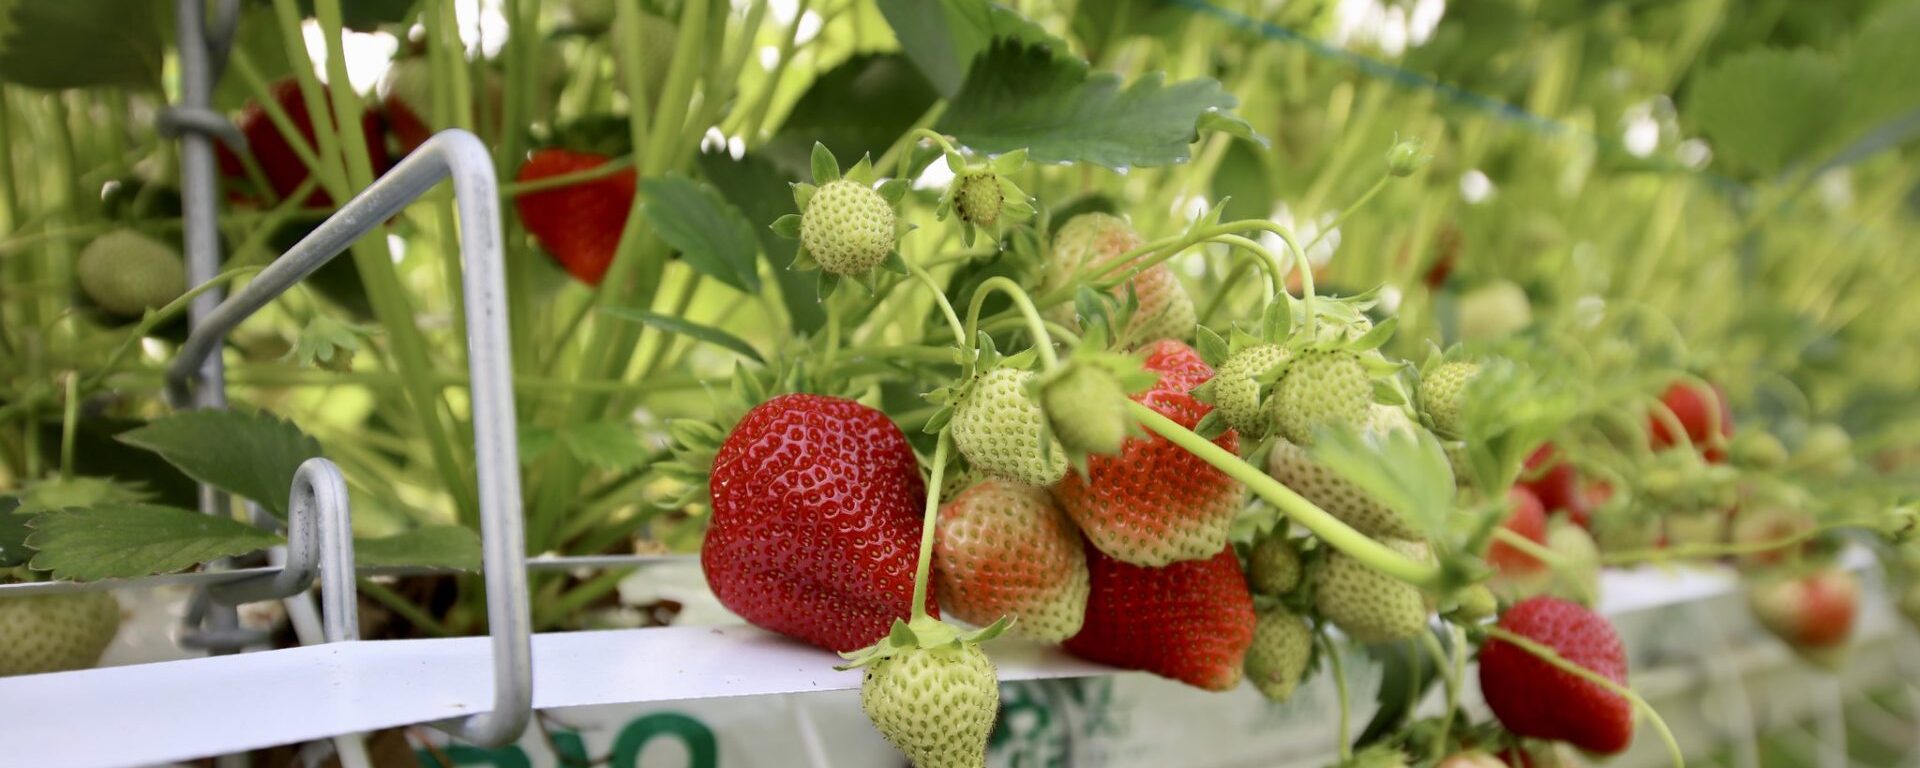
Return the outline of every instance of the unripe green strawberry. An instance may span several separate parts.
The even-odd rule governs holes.
[[[1089,595],[1089,573],[1079,532],[1044,488],[988,479],[966,490],[941,508],[937,524],[933,574],[937,602],[947,614],[984,627],[1004,617],[1014,620],[1008,631],[1044,643],[1059,643],[1081,630]]]
[[[1119,452],[1124,441],[1133,430],[1133,423],[1127,413],[1128,394],[1119,378],[1109,370],[1093,365],[1079,365],[1069,362],[1043,384],[1041,394],[1042,406],[1054,435],[1065,448],[1087,454],[1111,455]]]
[[[108,592],[89,592],[0,598],[0,677],[84,669],[94,666],[117,632],[121,617],[119,604]]]
[[[1048,486],[1061,479],[1068,468],[1065,449],[1055,439],[1043,448],[1041,437],[1046,417],[1030,392],[1029,386],[1035,373],[1003,366],[979,375],[956,406],[949,425],[955,446],[971,466],[992,475],[1035,486]]]
[[[977,768],[985,765],[985,749],[999,705],[997,678],[992,663],[975,643],[956,643],[948,646],[910,649],[875,662],[866,668],[861,690],[862,706],[875,728],[906,755],[917,768]]]
[[[1267,468],[1270,476],[1353,528],[1369,536],[1411,539],[1423,537],[1421,531],[1401,513],[1377,501],[1333,470],[1313,459],[1306,449],[1282,439],[1275,439],[1270,449]]]
[[[965,172],[956,182],[957,186],[953,201],[954,212],[962,221],[984,228],[993,226],[999,218],[1006,197],[998,176],[989,169]]]
[[[186,275],[183,261],[175,249],[160,241],[135,231],[123,229],[109,232],[93,240],[81,252],[76,263],[76,275],[81,288],[89,299],[108,312],[119,316],[138,317],[150,309],[160,308],[183,294],[186,289]]]
[[[1418,392],[1419,403],[1436,431],[1445,436],[1457,437],[1461,434],[1462,422],[1462,398],[1470,381],[1478,373],[1479,365],[1469,362],[1447,362],[1438,366],[1422,379]]]
[[[1560,557],[1563,568],[1552,569],[1553,582],[1549,593],[1591,607],[1598,603],[1601,571],[1601,554],[1593,536],[1584,528],[1563,517],[1557,517],[1549,522],[1546,546]]]
[[[1248,560],[1249,585],[1256,594],[1272,597],[1283,595],[1294,590],[1300,584],[1302,573],[1301,558],[1294,543],[1284,534],[1276,532],[1262,538],[1251,550]]]
[[[1495,615],[1498,609],[1498,601],[1490,588],[1483,584],[1474,584],[1461,591],[1456,598],[1456,605],[1449,614],[1450,618],[1463,623],[1474,623]]]
[[[1357,354],[1342,350],[1309,350],[1296,356],[1273,390],[1279,434],[1295,444],[1310,446],[1314,429],[1324,426],[1344,423],[1363,427],[1371,415],[1373,401],[1371,381]]]
[[[871,187],[849,179],[839,179],[820,186],[812,195],[801,218],[800,237],[803,246],[823,271],[840,276],[859,276],[882,264],[894,249],[896,240],[896,215],[892,207],[880,193]]]
[[[1523,330],[1532,323],[1531,304],[1525,290],[1511,281],[1496,280],[1462,295],[1458,302],[1458,330],[1460,338],[1470,341],[1500,339]]]
[[[1415,636],[1426,629],[1430,609],[1424,595],[1418,588],[1377,571],[1338,551],[1330,551],[1327,558],[1317,563],[1315,609],[1356,642],[1368,644],[1381,643]],[[1429,550],[1424,543],[1387,538],[1382,543],[1404,556],[1421,561],[1430,560]]]
[[[1052,254],[1045,264],[1044,284],[1050,289],[1065,287],[1076,278],[1097,270],[1128,252],[1144,244],[1144,240],[1123,218],[1103,213],[1090,213],[1077,216],[1066,222],[1055,234]]]
[[[1209,389],[1212,403],[1225,421],[1243,436],[1253,439],[1261,439],[1271,432],[1278,418],[1278,400],[1262,404],[1259,395],[1260,384],[1256,379],[1289,358],[1288,348],[1270,343],[1248,347],[1232,354],[1220,365]]]
[[[1259,614],[1252,643],[1247,652],[1245,665],[1246,677],[1270,701],[1283,701],[1289,698],[1301,680],[1311,656],[1312,634],[1306,620],[1282,607],[1273,607]]]

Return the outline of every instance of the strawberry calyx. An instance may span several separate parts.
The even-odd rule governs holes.
[[[1088,457],[1092,455],[1119,455],[1126,439],[1145,434],[1136,421],[1127,416],[1126,407],[1130,397],[1155,386],[1160,376],[1145,369],[1139,356],[1108,349],[1106,322],[1089,322],[1079,344],[1058,367],[1033,380],[1033,393],[1046,416],[1046,429],[1066,452],[1069,463],[1085,477]]]
[[[940,199],[935,214],[937,220],[944,220],[951,214],[961,222],[963,244],[973,247],[976,232],[997,234],[1003,221],[1028,219],[1036,213],[1029,196],[1011,180],[1011,175],[1025,166],[1027,150],[1023,148],[991,158],[984,158],[970,162],[942,136],[925,131],[942,149],[953,178]]]
[[[946,648],[957,649],[966,645],[978,645],[997,637],[1013,625],[1012,617],[1002,617],[987,627],[968,631],[946,621],[922,614],[910,620],[897,619],[887,635],[866,648],[840,654],[847,662],[834,668],[842,671],[871,666],[881,660],[915,651],[936,650]]]

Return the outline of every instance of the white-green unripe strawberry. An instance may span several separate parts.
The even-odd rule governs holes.
[[[1256,623],[1253,641],[1246,654],[1245,666],[1246,678],[1270,701],[1283,701],[1288,699],[1300,683],[1311,657],[1312,645],[1312,632],[1306,620],[1283,607],[1275,606],[1261,612]]]
[[[994,666],[976,643],[959,643],[933,648],[912,648],[879,660],[866,667],[861,690],[862,707],[877,730],[905,754],[916,768],[980,768],[985,765],[985,748],[999,707],[998,686]]]
[[[1426,630],[1430,609],[1426,597],[1418,588],[1380,572],[1341,552],[1329,551],[1328,556],[1316,564],[1314,608],[1356,642],[1373,644],[1413,637]],[[1387,538],[1382,543],[1404,556],[1421,562],[1430,561],[1430,551],[1424,543]]]
[[[1114,455],[1119,453],[1124,441],[1134,430],[1126,409],[1128,396],[1120,377],[1101,367],[1070,362],[1045,380],[1041,392],[1042,404],[1055,437],[1064,448],[1086,454]]]
[[[0,597],[0,677],[84,669],[94,666],[117,632],[121,617],[118,602],[107,592],[80,593]]]
[[[814,191],[801,217],[800,236],[802,244],[823,271],[840,276],[860,276],[885,262],[896,245],[896,217],[894,209],[880,193],[871,187],[849,179],[841,179],[826,183]]]
[[[1268,459],[1268,473],[1275,479],[1322,509],[1358,531],[1369,536],[1412,539],[1422,537],[1422,533],[1405,515],[1377,501],[1363,490],[1311,456],[1307,450],[1284,439],[1273,440]]]
[[[1248,559],[1248,583],[1253,592],[1262,596],[1278,597],[1294,590],[1300,583],[1303,571],[1301,557],[1294,543],[1285,534],[1276,532],[1261,538],[1250,551]]]
[[[1258,378],[1290,357],[1289,349],[1278,344],[1266,343],[1246,348],[1232,354],[1219,366],[1209,388],[1208,397],[1227,424],[1245,438],[1257,440],[1272,432],[1278,420],[1278,400],[1262,403]]]
[[[1272,394],[1277,415],[1278,434],[1297,445],[1310,445],[1316,428],[1341,424],[1362,428],[1367,424],[1373,402],[1372,382],[1358,354],[1345,350],[1315,350],[1303,351],[1292,358],[1284,375],[1275,385]]]
[[[1033,372],[1003,366],[978,375],[955,405],[949,427],[955,447],[973,468],[995,476],[1030,485],[1047,486],[1061,479],[1068,467],[1067,451],[1049,434],[1046,445],[1042,441],[1046,417],[1032,392]]]
[[[101,235],[82,249],[76,264],[76,277],[84,294],[102,309],[119,316],[137,317],[152,309],[158,309],[182,295],[186,289],[186,276],[184,264],[178,252],[169,245],[136,231],[123,229]]]
[[[1479,370],[1478,364],[1462,361],[1456,361],[1439,364],[1422,379],[1417,393],[1420,406],[1427,416],[1434,429],[1443,436],[1460,437],[1463,424],[1463,398],[1467,387]]]

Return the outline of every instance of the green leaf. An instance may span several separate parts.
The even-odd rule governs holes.
[[[1845,122],[1850,134],[1857,134],[1877,124],[1920,107],[1920,77],[1913,76],[1920,71],[1920,48],[1914,44],[1920,37],[1920,2],[1902,2],[1885,4],[1863,23],[1844,60]]]
[[[178,508],[143,504],[123,504],[46,512],[35,518],[27,544],[36,550],[31,563],[32,569],[52,571],[54,578],[81,581],[136,577],[173,572],[221,558],[253,552],[282,542],[279,536],[224,517],[212,516]]]
[[[690,268],[746,293],[758,293],[760,286],[756,265],[758,252],[753,225],[739,209],[728,202],[711,186],[679,176],[648,178],[640,184],[646,203],[643,209],[661,239],[680,252]]]
[[[400,534],[374,539],[356,539],[355,544],[355,562],[360,567],[393,567],[406,566],[439,568],[472,572],[481,570],[481,538],[470,529],[455,524],[417,528]]]
[[[793,180],[781,174],[772,163],[760,156],[751,154],[737,160],[724,153],[702,154],[698,159],[702,175],[751,221],[773,222],[795,212],[791,195],[784,183]],[[790,323],[797,333],[811,333],[823,327],[825,318],[824,309],[815,290],[812,276],[787,270],[799,245],[796,240],[784,238],[769,227],[754,227],[754,233],[759,240],[761,251],[780,290]]]
[[[714,327],[693,322],[680,317],[638,309],[610,307],[600,310],[605,314],[646,324],[668,332],[707,342],[727,349],[757,362],[764,363],[764,359],[752,346],[738,337]]]
[[[158,88],[165,50],[163,26],[170,17],[171,4],[129,2],[125,0],[0,0],[0,81],[47,90],[96,87]]]
[[[25,543],[31,529],[29,524],[33,519],[33,515],[19,513],[20,500],[12,496],[0,496],[0,568],[12,568],[26,563],[31,557],[32,551]]]
[[[939,94],[901,54],[858,55],[820,75],[792,108],[780,129],[761,151],[792,179],[799,180],[811,174],[814,144],[824,144],[836,158],[856,159],[864,155],[880,155],[930,108]]]
[[[1317,430],[1310,452],[1313,457],[1387,507],[1400,513],[1431,538],[1437,538],[1446,531],[1453,507],[1455,488],[1450,465],[1438,440],[1424,430],[1395,429],[1382,432],[1357,432],[1349,427]]]
[[[1441,679],[1440,670],[1417,637],[1394,642],[1365,646],[1365,653],[1381,665],[1381,682],[1376,695],[1377,708],[1373,717],[1354,743],[1354,747],[1363,747],[1380,742],[1402,731],[1417,706],[1432,686]],[[1451,644],[1447,633],[1435,631],[1443,649]]]
[[[1229,144],[1226,154],[1212,179],[1212,198],[1224,201],[1220,205],[1223,217],[1230,220],[1265,219],[1274,212],[1274,204],[1277,199],[1265,153],[1259,151],[1255,144],[1247,141],[1234,141]]]
[[[361,339],[378,332],[380,326],[355,324],[339,320],[325,313],[316,313],[301,331],[287,357],[305,367],[315,367],[336,371],[346,371],[351,369],[353,357],[361,347]]]
[[[118,436],[119,441],[155,452],[192,478],[255,501],[284,519],[294,475],[300,463],[322,455],[319,443],[295,426],[268,413],[231,410],[194,410],[172,414]]]
[[[619,421],[596,421],[567,428],[560,433],[560,438],[573,456],[584,463],[611,470],[629,470],[645,465],[651,458],[637,431],[630,425]]]
[[[1172,165],[1187,160],[1204,114],[1232,109],[1238,102],[1214,80],[1205,77],[1166,85],[1163,73],[1149,73],[1124,88],[1118,74],[1092,72],[1084,61],[1055,58],[1046,48],[1001,39],[975,62],[966,83],[944,114],[938,128],[977,150],[995,154],[1025,148],[1037,162],[1088,162],[1116,168]]]
[[[1808,50],[1793,51],[1762,49],[1730,55],[1699,76],[1690,98],[1691,117],[1712,141],[1715,149],[1745,168],[1765,174],[1776,174],[1820,145],[1842,107],[1844,88],[1840,65],[1826,54]]]
[[[1006,37],[1045,46],[1066,56],[1067,45],[1030,20],[1003,6],[982,0],[878,0],[877,5],[899,40],[903,52],[943,97],[951,98],[960,91],[967,76],[970,63],[996,39]]]

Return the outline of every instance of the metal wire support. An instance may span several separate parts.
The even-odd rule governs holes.
[[[277,573],[261,574],[243,580],[214,585],[206,589],[211,598],[223,604],[233,604],[278,599],[296,595],[310,587],[317,576],[324,579],[322,611],[325,643],[359,639],[353,544],[348,493],[344,478],[335,463],[321,457],[305,461],[298,469],[291,488],[285,565]]]
[[[459,223],[465,294],[477,482],[479,493],[484,574],[494,670],[494,710],[442,726],[463,739],[494,747],[518,738],[532,714],[530,627],[514,403],[512,397],[499,196],[491,156],[477,137],[463,130],[448,130],[437,134],[340,209],[211,312],[192,331],[166,375],[169,397],[179,403],[197,399],[209,359],[214,358],[228,332],[444,179],[452,180]],[[329,590],[328,600],[349,599],[354,571],[349,565],[321,573],[348,586]]]

